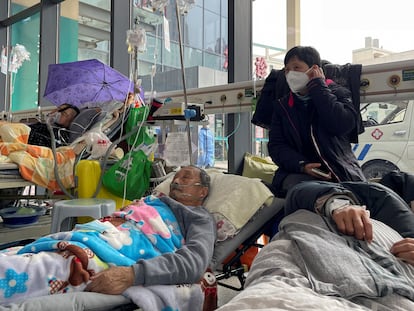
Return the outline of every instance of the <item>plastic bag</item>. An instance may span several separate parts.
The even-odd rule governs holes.
[[[112,143],[106,134],[102,132],[101,126],[95,128],[90,130],[85,134],[80,137],[71,144],[74,145],[83,140],[86,144],[86,150],[90,155],[89,159],[98,159],[104,156]]]
[[[124,189],[125,191],[125,198],[132,201],[133,200],[141,198],[149,188],[152,163],[141,149],[136,151],[132,151],[128,153],[107,171],[104,173],[103,180],[104,186],[112,193],[120,197],[124,197]]]
[[[132,130],[137,126],[147,119],[149,110],[148,106],[142,106],[144,107],[131,108],[129,114],[128,119],[125,126],[126,133],[128,133]],[[132,145],[137,146],[141,144],[149,145],[155,142],[154,135],[151,135],[151,131],[146,126],[142,126],[137,133],[127,138],[126,141],[131,147]]]

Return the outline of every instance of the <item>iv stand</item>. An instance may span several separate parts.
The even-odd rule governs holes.
[[[182,34],[180,22],[180,15],[179,11],[178,0],[175,1],[176,5],[176,17],[177,21],[178,33],[180,52],[180,58],[181,70],[183,89],[185,108],[186,109],[188,109],[188,103],[186,85],[185,70],[183,53],[183,49]],[[188,143],[189,157],[190,165],[193,165],[192,154],[192,146],[190,128],[190,120],[189,118],[185,118],[186,122],[186,127]]]

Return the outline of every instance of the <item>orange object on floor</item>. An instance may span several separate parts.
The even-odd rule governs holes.
[[[253,247],[253,246],[249,248],[248,248],[246,252],[241,256],[240,257],[240,263],[243,265],[248,267],[249,270],[253,261],[259,250],[259,248],[257,247]],[[225,264],[229,262],[236,253],[237,252],[232,252],[223,262],[223,264]],[[239,248],[239,249],[243,247],[243,245],[242,244]]]
[[[258,253],[259,252],[259,248],[257,247],[251,247],[240,257],[240,261],[242,265],[246,265],[248,268],[249,271],[251,266],[251,265],[255,257]]]
[[[260,247],[251,246],[240,258],[240,263],[243,265],[247,266],[249,270],[255,257],[258,253],[260,249]],[[264,246],[268,244],[270,241],[270,237],[264,234],[259,238],[258,243]],[[234,252],[228,256],[224,261],[223,264],[227,263],[235,254],[235,252]],[[243,245],[239,247],[240,250],[243,246]]]
[[[262,242],[263,240],[263,245],[267,245],[270,241],[270,240],[269,236],[268,236],[264,234],[261,236]]]

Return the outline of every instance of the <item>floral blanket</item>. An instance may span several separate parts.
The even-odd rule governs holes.
[[[0,153],[2,157],[1,162],[12,162],[18,165],[21,176],[25,179],[50,190],[54,191],[60,189],[54,173],[55,161],[52,150],[46,147],[31,145],[27,144],[28,138],[30,131],[30,127],[22,123],[11,123],[0,120]],[[58,168],[58,173],[63,186],[66,188],[70,188],[74,186],[74,182],[73,169],[76,157],[74,150],[68,146],[56,148],[56,156]]]
[[[10,249],[0,253],[0,304],[22,301],[32,297],[79,291],[83,291],[89,280],[90,276],[112,266],[128,266],[140,259],[146,259],[168,252],[173,252],[182,246],[184,239],[174,215],[168,206],[156,197],[146,197],[122,210],[114,213],[111,218],[126,220],[115,227],[108,218],[94,221],[84,224],[77,225],[73,231],[56,233],[41,238],[17,251]],[[126,295],[134,300],[135,288],[143,288],[134,286]]]

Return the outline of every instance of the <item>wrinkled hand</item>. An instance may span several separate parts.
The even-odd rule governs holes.
[[[135,277],[133,267],[112,267],[108,269],[98,273],[90,278],[90,282],[85,289],[85,291],[116,295],[123,293],[126,289],[133,285]]]
[[[311,170],[314,168],[320,168],[322,164],[318,163],[306,163],[303,168],[303,172],[317,179],[322,180],[328,181],[332,179],[331,173],[329,171],[329,178],[327,178],[316,173]]]
[[[339,231],[344,234],[348,235],[353,236],[359,240],[365,240],[370,243],[373,239],[373,229],[371,221],[369,212],[360,206],[356,205],[350,205],[348,206],[334,211],[332,217],[336,224]]]
[[[402,260],[412,265],[414,265],[414,239],[412,238],[404,238],[404,239],[400,241],[395,243],[391,248],[391,253]]]

